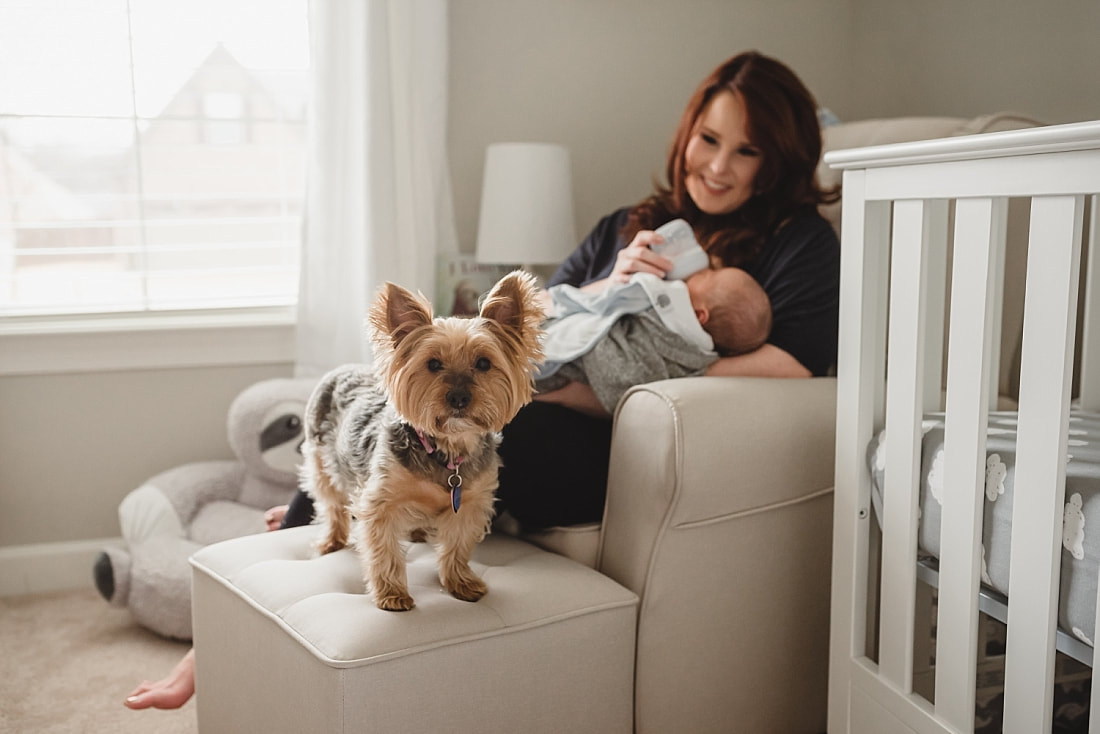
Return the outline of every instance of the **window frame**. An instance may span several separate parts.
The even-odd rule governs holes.
[[[16,316],[0,319],[0,376],[54,374],[131,370],[281,364],[295,362],[296,307],[292,306],[224,309],[203,311],[145,312],[56,316]]]

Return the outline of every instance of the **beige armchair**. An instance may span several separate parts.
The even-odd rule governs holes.
[[[473,565],[489,583],[490,593],[475,605],[438,593],[433,560],[421,546],[410,551],[410,584],[419,607],[403,616],[378,611],[365,599],[351,550],[314,559],[311,528],[250,536],[207,547],[193,557],[199,723],[202,731],[381,731],[393,728],[466,732],[821,732],[825,723],[835,382],[831,379],[796,380],[689,378],[638,386],[627,393],[616,413],[606,514],[603,525],[550,531],[533,537],[541,545],[565,544],[584,564],[495,532],[478,547]]]

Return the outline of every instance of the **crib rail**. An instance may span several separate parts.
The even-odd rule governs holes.
[[[1009,595],[1003,731],[1023,734],[1050,731],[1067,430],[1076,336],[1080,331],[1079,398],[1083,407],[1100,411],[1100,256],[1097,194],[1100,190],[1100,122],[1096,122],[832,152],[825,162],[843,170],[842,248],[829,732],[973,732],[987,414],[997,395],[1008,198],[1029,198],[1031,209],[1020,374],[1016,483],[1009,587],[1028,591]],[[946,370],[944,495],[939,580],[934,705],[914,691],[917,507],[922,413],[939,408]],[[885,426],[887,436],[880,558],[865,453],[873,434]],[[1085,207],[1091,207],[1084,319],[1076,323]],[[1094,687],[1091,731],[1100,732],[1100,685]],[[951,267],[950,313],[945,311],[947,268]],[[942,348],[945,322],[950,336],[945,365]],[[954,229],[949,231],[949,202],[954,204]],[[952,231],[954,244],[950,263],[947,244]]]

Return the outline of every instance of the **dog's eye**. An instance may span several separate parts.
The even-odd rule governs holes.
[[[475,368],[480,371],[485,372],[491,368],[491,364],[490,360],[484,357],[480,357],[475,363]]]
[[[441,370],[443,366],[441,360],[433,358],[428,361],[427,366],[430,372],[437,372]]]

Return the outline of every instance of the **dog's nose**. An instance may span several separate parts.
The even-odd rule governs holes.
[[[461,387],[454,387],[448,391],[446,398],[448,403],[453,409],[458,410],[464,409],[469,405],[471,398],[470,392],[467,388]]]

